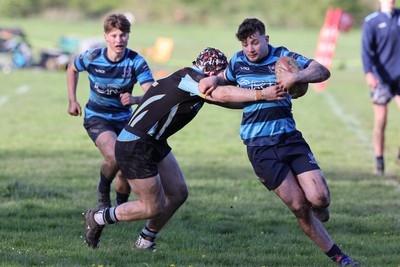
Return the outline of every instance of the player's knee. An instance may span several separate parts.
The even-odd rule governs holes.
[[[146,218],[152,218],[160,216],[162,214],[164,207],[162,203],[158,202],[147,206],[146,211],[145,209],[145,214]]]
[[[308,214],[309,206],[308,206],[306,201],[304,201],[300,202],[292,203],[289,207],[294,215],[297,217],[295,218],[303,218]]]
[[[319,208],[325,208],[329,206],[331,202],[329,192],[320,192],[311,199],[308,199],[312,207]]]
[[[185,186],[181,188],[180,187],[179,194],[179,200],[182,204],[183,203],[187,200],[188,196],[188,190],[186,186]]]
[[[105,157],[103,162],[103,166],[101,167],[106,168],[110,170],[114,170],[112,171],[117,172],[119,168],[118,165],[118,164],[115,158],[113,157]]]
[[[179,206],[181,205],[187,200],[188,196],[188,190],[186,186],[179,186],[181,187],[177,188],[175,192],[169,196],[168,195],[169,201],[170,203],[175,206]]]

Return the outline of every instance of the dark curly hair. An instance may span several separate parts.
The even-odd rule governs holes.
[[[238,30],[236,34],[236,36],[239,41],[243,41],[255,34],[257,31],[261,35],[265,35],[265,27],[264,23],[259,20],[255,18],[247,18],[240,24]]]

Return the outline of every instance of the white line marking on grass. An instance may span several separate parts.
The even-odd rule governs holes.
[[[366,133],[361,128],[358,120],[350,114],[345,112],[334,98],[330,92],[326,91],[322,92],[324,98],[328,104],[334,112],[339,118],[347,127],[350,131],[354,133],[359,140],[370,150],[372,151],[372,148],[371,141]]]
[[[23,85],[19,87],[15,90],[16,94],[23,94],[29,91],[30,87],[29,89],[29,86],[25,85]]]
[[[29,91],[29,89],[30,89],[28,85],[23,85],[15,89],[15,94],[19,95],[22,94],[23,94]],[[0,106],[1,106],[7,103],[10,99],[10,97],[8,96],[1,96],[0,99]]]
[[[9,98],[8,96],[4,96],[0,97],[0,106],[1,106],[6,103],[8,102]]]

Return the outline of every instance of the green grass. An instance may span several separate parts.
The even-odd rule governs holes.
[[[130,247],[145,222],[121,223],[107,227],[103,234],[101,248],[97,250],[89,249],[83,242],[84,226],[81,212],[96,205],[96,189],[101,156],[88,137],[82,125],[82,118],[70,117],[67,113],[66,73],[31,70],[22,70],[6,75],[1,72],[0,111],[0,266],[261,266],[335,266],[300,230],[293,216],[275,194],[266,190],[257,180],[247,159],[245,148],[238,135],[241,112],[206,105],[193,122],[170,139],[170,143],[186,177],[190,195],[188,200],[159,235],[157,246],[160,252],[132,251]],[[372,176],[373,156],[371,145],[372,110],[359,59],[359,30],[340,37],[329,87],[325,92],[315,93],[311,88],[306,96],[294,102],[294,112],[298,128],[303,132],[324,172],[332,193],[331,220],[325,225],[336,243],[366,266],[400,266],[399,236],[400,232],[399,167],[394,163],[399,142],[398,123],[400,117],[395,106],[391,105],[387,134],[386,154],[388,175],[384,177]],[[234,36],[235,28],[214,29],[192,26],[136,25],[130,41],[132,47],[143,48],[152,44],[157,36],[172,36],[176,41],[172,60],[163,66],[152,63],[152,68],[174,69],[189,64],[206,45],[216,46],[231,56],[240,47]],[[35,46],[56,44],[58,36],[71,33],[92,36],[100,34],[101,24],[92,22],[85,23],[35,20],[7,21],[1,19],[0,23],[5,26],[22,25]],[[281,44],[312,57],[319,31],[280,29],[270,30],[272,44]],[[81,105],[87,101],[88,84],[84,73],[80,80],[78,94]]]

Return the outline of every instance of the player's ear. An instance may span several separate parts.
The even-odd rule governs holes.
[[[268,45],[269,41],[269,35],[267,35],[266,34],[265,39]]]

